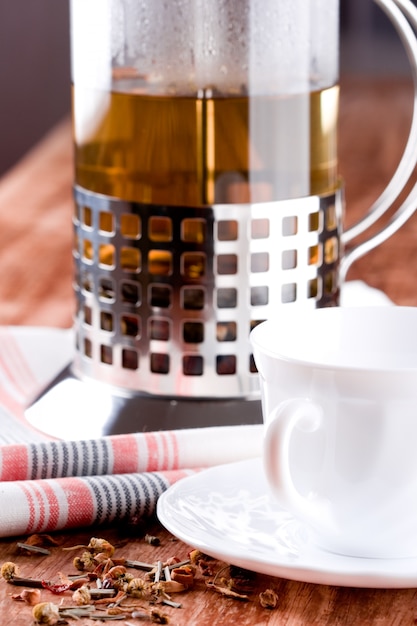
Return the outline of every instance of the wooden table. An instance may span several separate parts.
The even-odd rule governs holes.
[[[72,162],[71,132],[69,122],[65,121],[0,181],[0,324],[37,325],[67,327],[71,325],[74,306],[72,288],[71,227],[72,201],[71,196]],[[285,624],[290,626],[320,624],[363,626],[370,624],[403,626],[417,623],[417,593],[415,589],[393,590],[354,589],[310,584],[258,576],[251,583],[248,603],[222,596],[206,586],[204,576],[198,575],[194,590],[181,595],[182,608],[163,607],[163,611],[170,616],[170,623],[180,626],[210,626],[214,624],[271,625]],[[412,102],[412,86],[404,80],[366,82],[362,79],[346,78],[342,82],[342,96],[340,122],[340,169],[346,181],[347,197],[346,223],[351,224],[361,215],[384,188],[399,159],[409,127]],[[23,574],[36,578],[55,578],[58,572],[70,573],[73,554],[62,551],[62,547],[88,542],[90,536],[103,536],[118,545],[117,553],[128,558],[153,562],[175,556],[185,558],[190,550],[154,523],[150,531],[161,539],[161,546],[151,546],[139,537],[126,541],[117,529],[93,529],[56,535],[59,544],[48,557],[27,556],[16,553],[16,540],[0,540],[0,561],[12,560],[19,564]],[[417,305],[416,269],[417,265],[417,214],[388,241],[352,266],[348,278],[358,278],[383,291],[397,304]],[[26,605],[9,597],[20,590],[0,580],[0,613],[2,623],[17,626],[29,626],[31,609]],[[269,586],[278,594],[278,607],[273,610],[262,608],[258,601],[258,593]],[[60,600],[43,590],[43,599]],[[119,623],[141,623],[130,618]],[[82,619],[77,623],[94,624],[91,620]]]
[[[230,626],[235,623],[244,626],[311,626],[315,625],[342,626],[408,626],[416,623],[417,613],[417,589],[393,590],[339,587],[304,583],[258,575],[250,581],[247,601],[222,596],[205,584],[214,576],[204,576],[198,571],[192,590],[172,595],[172,599],[182,604],[182,608],[172,608],[168,606],[156,606],[169,617],[171,626]],[[115,529],[58,534],[54,536],[60,545],[51,549],[51,556],[19,556],[15,540],[4,540],[0,542],[0,551],[2,562],[10,560],[19,564],[22,575],[59,581],[58,573],[71,574],[76,571],[72,565],[73,556],[81,554],[81,550],[66,553],[62,548],[89,542],[91,536],[104,537],[116,546],[115,555],[152,563],[174,557],[187,559],[190,548],[172,538],[167,532],[156,525],[150,527],[150,532],[162,540],[160,546],[155,547],[147,544],[144,539],[128,540]],[[0,580],[0,612],[2,623],[17,626],[31,626],[30,616],[31,608],[23,603],[11,599],[10,595],[21,592],[22,588],[10,585]],[[275,609],[262,608],[259,599],[259,593],[271,588],[278,595],[278,603]],[[57,597],[43,590],[41,600],[59,603],[63,597],[65,605],[71,605],[71,591]],[[225,577],[229,577],[229,572],[221,569],[225,564],[214,562],[214,571]],[[138,620],[127,618],[119,624],[142,624]],[[92,625],[95,621],[83,619],[76,623]],[[144,607],[149,608],[147,602],[141,602]],[[144,572],[136,572],[142,577]]]

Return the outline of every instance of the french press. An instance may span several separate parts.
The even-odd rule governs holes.
[[[339,0],[124,0],[71,0],[72,107],[75,160],[74,246],[76,314],[74,325],[76,344],[74,361],[28,411],[29,419],[48,432],[61,434],[56,415],[48,417],[45,401],[69,404],[74,419],[94,421],[96,432],[107,433],[137,430],[261,422],[258,376],[249,341],[250,330],[267,318],[279,318],[281,307],[323,307],[339,305],[340,284],[350,262],[388,236],[413,212],[413,197],[407,200],[386,230],[345,254],[345,241],[377,219],[399,194],[414,168],[417,127],[414,119],[404,156],[391,183],[364,220],[350,232],[343,233],[343,188],[337,167],[337,130],[339,87]],[[375,0],[397,27],[416,73],[416,43],[410,24],[416,24],[416,10],[409,0]]]

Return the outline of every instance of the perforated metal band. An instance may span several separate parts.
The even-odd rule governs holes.
[[[272,316],[278,317],[280,306],[324,307],[338,304],[339,294],[338,268],[341,255],[340,242],[343,201],[341,189],[332,194],[270,203],[216,205],[208,208],[168,207],[125,202],[76,187],[75,245],[77,312],[76,319],[77,349],[74,367],[78,377],[87,376],[125,389],[175,397],[250,397],[259,394],[258,378],[250,348],[249,333],[254,326]]]

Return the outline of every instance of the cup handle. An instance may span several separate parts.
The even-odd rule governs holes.
[[[323,415],[322,408],[314,402],[304,399],[292,399],[281,403],[271,414],[268,418],[264,440],[264,467],[269,486],[281,505],[295,515],[311,522],[319,519],[321,527],[330,520],[330,502],[317,494],[302,495],[295,486],[291,474],[291,464],[289,452],[292,435],[295,428],[301,429],[307,432],[314,432],[321,428]]]
[[[374,0],[377,5],[386,13],[396,29],[401,39],[407,54],[411,67],[414,85],[414,101],[413,116],[408,140],[399,164],[391,180],[385,189],[369,210],[365,217],[343,233],[341,242],[345,245],[372,226],[382,216],[387,212],[404,188],[414,170],[417,160],[417,40],[413,28],[417,29],[417,7],[409,0]],[[372,236],[347,251],[341,261],[340,268],[340,279],[344,282],[348,270],[353,262],[386,240],[393,234],[409,219],[416,209],[417,203],[417,183],[385,226]]]

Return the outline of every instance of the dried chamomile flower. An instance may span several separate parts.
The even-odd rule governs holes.
[[[206,554],[197,549],[193,549],[189,554],[189,556],[191,563],[196,564],[198,565],[199,561],[203,559],[203,560],[210,559]]]
[[[102,584],[103,588],[112,588],[123,591],[127,592],[128,585],[130,581],[134,578],[127,570],[123,565],[118,565],[110,568],[105,574],[102,579]]]
[[[91,569],[95,567],[96,563],[94,557],[92,553],[88,551],[84,551],[81,556],[74,557],[73,563],[74,567],[79,571],[83,571]]]
[[[138,598],[142,598],[145,593],[147,589],[147,585],[142,578],[133,578],[129,583],[127,589],[127,594],[133,597]]]
[[[107,558],[109,558],[114,554],[115,550],[114,546],[106,540],[101,538],[96,538],[91,538],[87,548],[91,551],[96,554],[98,553],[102,553],[106,554]]]
[[[127,593],[127,589],[130,582],[133,578],[134,578],[132,574],[126,574],[126,576],[118,579],[113,582],[113,585],[116,590],[125,591],[123,592]]]
[[[83,586],[76,590],[75,590],[72,596],[72,599],[77,606],[82,606],[89,605],[91,602],[91,594],[89,589],[87,586]]]
[[[7,581],[11,581],[14,577],[19,576],[19,569],[17,565],[15,563],[11,562],[5,562],[2,566],[0,572],[1,572],[1,576]]]
[[[259,599],[260,603],[263,608],[271,609],[275,609],[278,603],[278,596],[274,590],[270,589],[267,589],[259,594]]]
[[[42,624],[52,625],[57,623],[59,619],[59,610],[58,606],[51,602],[43,602],[34,606],[32,613],[33,618],[35,621],[35,623]]]

